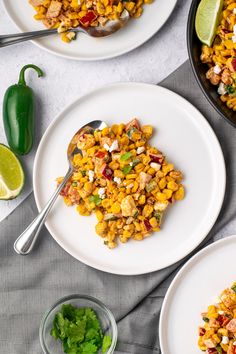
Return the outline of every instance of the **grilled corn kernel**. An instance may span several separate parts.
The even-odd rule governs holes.
[[[146,200],[146,199],[145,195],[141,195],[138,201],[139,204],[141,205],[145,204]]]
[[[166,194],[160,192],[159,191],[156,195],[157,200],[160,201],[166,201],[168,199]]]
[[[153,210],[153,206],[146,204],[148,205],[145,205],[143,209],[142,214],[144,217],[148,217],[152,213],[154,209]]]
[[[184,198],[185,194],[183,186],[180,186],[178,190],[174,193],[175,200],[182,200]]]
[[[111,208],[111,212],[115,214],[116,214],[120,213],[121,209],[120,205],[117,201],[116,203],[112,204]]]
[[[98,221],[101,222],[103,220],[104,216],[102,212],[98,209],[96,211],[96,216]]]
[[[107,227],[107,222],[105,221],[101,221],[103,222],[100,222],[96,225],[95,230],[96,228],[96,233],[101,236],[104,235],[105,231],[106,233]]]
[[[157,228],[158,226],[157,219],[154,217],[152,217],[149,221],[150,225],[154,228]]]

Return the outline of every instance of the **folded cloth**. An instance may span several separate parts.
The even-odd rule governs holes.
[[[160,271],[149,274],[129,277],[107,274],[91,268],[74,259],[58,246],[53,240],[45,228],[41,232],[40,240],[32,253],[26,257],[17,256],[13,249],[14,240],[27,226],[37,213],[33,195],[31,194],[7,219],[0,224],[0,239],[1,275],[0,298],[0,353],[17,354],[37,354],[42,353],[40,346],[38,333],[40,321],[45,311],[60,297],[74,293],[88,294],[97,297],[107,305],[113,312],[118,323],[119,337],[116,354],[159,354],[158,324],[160,311],[164,295],[174,275],[190,256],[174,265]],[[161,85],[175,91],[185,97],[202,111],[217,134],[223,150],[226,161],[227,173],[227,187],[225,201],[220,215],[215,225],[201,247],[207,243],[227,235],[233,234],[236,227],[236,130],[222,119],[208,103],[197,85],[191,71],[190,65],[188,61],[161,83]]]

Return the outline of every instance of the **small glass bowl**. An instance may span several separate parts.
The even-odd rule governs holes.
[[[60,310],[63,304],[70,304],[77,307],[89,307],[93,309],[96,313],[101,325],[104,334],[110,336],[112,340],[112,344],[105,354],[110,354],[114,353],[117,341],[118,332],[116,322],[113,315],[109,309],[100,301],[90,296],[77,294],[74,294],[69,296],[64,297],[59,300],[47,311],[42,320],[40,325],[39,334],[41,346],[43,350],[44,354],[64,354],[61,341],[57,340],[51,336],[50,332],[53,324],[53,320],[55,316]],[[99,354],[102,353],[100,349]]]

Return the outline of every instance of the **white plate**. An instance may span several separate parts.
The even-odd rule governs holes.
[[[63,42],[58,35],[32,41],[41,48],[57,55],[71,59],[82,60],[97,60],[110,58],[118,56],[128,52],[136,48],[145,42],[157,32],[167,20],[176,5],[177,0],[154,0],[154,3],[150,5],[145,5],[144,14],[137,20],[131,20],[125,28],[106,38],[98,39],[91,38],[83,34],[78,34],[78,40],[73,41],[69,45]],[[28,2],[28,0],[3,0],[6,11],[18,28],[23,32],[35,30],[46,29],[40,21],[36,21],[33,17],[35,13],[34,9]]]
[[[152,124],[157,130],[151,142],[165,153],[169,160],[174,162],[177,168],[183,171],[185,175],[184,183],[187,192],[184,200],[175,204],[168,212],[161,232],[154,234],[143,242],[131,241],[112,250],[104,246],[101,238],[95,234],[95,216],[85,217],[80,216],[75,210],[64,205],[62,198],[58,200],[47,221],[46,226],[57,242],[69,253],[81,261],[95,268],[113,273],[124,274],[138,274],[151,272],[173,264],[193,250],[205,237],[215,222],[222,204],[225,188],[225,168],[222,152],[215,135],[204,117],[188,102],[176,94],[161,87],[146,84],[128,83],[122,83],[108,86],[93,92],[77,100],[60,114],[47,130],[39,146],[35,161],[33,182],[36,201],[39,210],[45,204],[55,189],[55,178],[64,175],[67,169],[66,151],[68,143],[79,127],[92,120],[98,119],[106,121],[109,125],[118,122],[127,122],[134,117],[138,117],[143,124]]]
[[[211,245],[205,248],[190,259],[177,275],[169,288],[164,301],[161,313],[159,330],[161,349],[162,354],[199,354],[203,352],[197,347],[198,335],[198,328],[203,322],[200,314],[207,310],[207,306],[214,303],[214,299],[226,288],[230,286],[236,279],[235,251],[236,249],[236,236],[230,236]]]

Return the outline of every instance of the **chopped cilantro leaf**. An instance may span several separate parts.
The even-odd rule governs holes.
[[[236,285],[231,288],[236,294]]]
[[[132,170],[132,166],[129,165],[125,166],[122,170],[123,174],[126,175]]]
[[[231,85],[225,85],[225,88],[228,94],[232,94],[235,93],[235,90],[233,86]]]
[[[94,202],[97,207],[101,202],[103,200],[98,196],[100,195],[93,195],[89,197],[89,201],[92,202]]]
[[[140,160],[137,159],[132,162],[132,167],[134,167],[140,163]]]
[[[201,318],[204,320],[202,321],[209,322],[209,318],[205,317]]]
[[[154,216],[156,219],[159,225],[160,225],[162,220],[163,214],[163,212],[157,211],[154,213]]]
[[[122,155],[121,155],[120,159],[121,161],[125,161],[129,159],[132,155],[132,153],[130,152],[128,152],[126,153]]]

